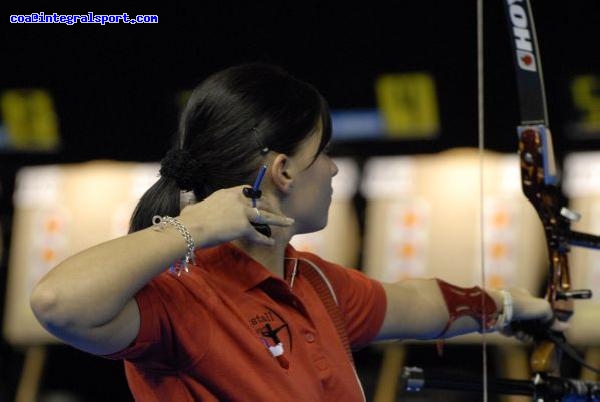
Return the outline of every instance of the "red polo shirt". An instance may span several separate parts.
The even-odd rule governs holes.
[[[165,272],[154,279],[136,295],[141,317],[141,325],[137,338],[127,349],[107,357],[124,359],[128,383],[136,400],[145,401],[298,401],[362,401],[364,397],[355,372],[321,299],[303,275],[308,260],[317,265],[325,274],[331,283],[347,325],[349,339],[354,350],[374,340],[382,324],[386,308],[386,298],[382,286],[359,272],[327,262],[312,254],[295,251],[290,245],[286,250],[286,280],[274,276],[263,266],[229,243],[215,247],[196,251],[196,265],[190,272],[179,277]],[[274,358],[268,348],[279,344],[283,345],[283,357]]]

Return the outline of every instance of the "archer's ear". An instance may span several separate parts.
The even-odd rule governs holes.
[[[291,168],[292,162],[288,156],[284,154],[278,154],[273,161],[270,168],[272,181],[275,187],[286,195],[290,193],[293,180],[291,172]]]

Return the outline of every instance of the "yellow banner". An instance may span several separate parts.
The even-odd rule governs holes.
[[[0,93],[0,110],[5,133],[5,146],[10,149],[26,151],[47,151],[54,150],[59,146],[60,140],[57,116],[52,98],[49,92],[43,89],[11,89]]]
[[[400,73],[381,75],[376,82],[376,94],[378,107],[382,115],[388,136],[399,138],[433,138],[439,131],[440,125],[435,84],[431,75],[426,73]]]

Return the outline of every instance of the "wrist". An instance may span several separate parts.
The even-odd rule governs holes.
[[[194,239],[188,229],[179,219],[168,216],[161,216],[157,215],[153,217],[153,229],[157,231],[164,231],[168,228],[174,228],[179,235],[185,240],[186,246],[186,252],[183,258],[172,263],[170,267],[170,271],[178,276],[181,274],[181,271],[189,272],[189,267],[194,261],[194,254],[195,244]]]
[[[496,306],[496,312],[498,315],[502,313],[504,305],[504,296],[501,290],[499,289],[486,289],[486,293],[493,299]]]
[[[502,307],[498,310],[499,314],[496,321],[495,329],[499,331],[509,326],[513,318],[514,309],[513,304],[513,299],[511,293],[508,291],[503,289],[499,291],[502,298]]]
[[[185,215],[179,215],[177,218],[189,231],[194,241],[195,248],[207,247],[207,244],[211,244],[211,239],[207,238],[206,234],[205,225],[204,223],[198,223],[198,219],[194,219],[193,216]]]
[[[495,290],[489,290],[487,291],[496,303],[497,309],[497,316],[495,319],[494,330],[500,331],[509,326],[513,318],[514,309],[513,306],[514,305],[513,298],[511,294],[508,290],[502,289]]]

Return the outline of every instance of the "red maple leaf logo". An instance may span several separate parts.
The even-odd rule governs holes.
[[[524,64],[528,66],[532,64],[533,60],[534,59],[530,56],[532,55],[524,55],[526,56],[522,56],[521,59]]]

